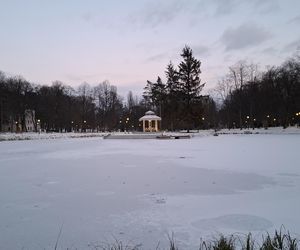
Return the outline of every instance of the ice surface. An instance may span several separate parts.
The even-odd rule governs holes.
[[[62,233],[59,243],[60,249],[72,248],[87,249],[91,246],[113,241],[114,237],[125,242],[142,243],[145,249],[155,248],[159,240],[162,247],[167,241],[167,234],[173,233],[181,246],[198,246],[201,238],[218,233],[253,232],[257,235],[261,232],[270,231],[283,225],[293,233],[300,234],[300,159],[299,155],[300,141],[300,133],[283,134],[279,132],[271,134],[232,135],[208,136],[197,135],[189,140],[104,140],[100,138],[90,138],[50,140],[10,141],[0,142],[0,249],[53,249],[61,226]]]

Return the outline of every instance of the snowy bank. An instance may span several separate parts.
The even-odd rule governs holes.
[[[23,140],[32,140],[53,139],[57,139],[76,138],[83,138],[98,137],[102,137],[108,134],[109,133],[76,133],[72,132],[68,133],[36,133],[29,132],[25,133],[0,133],[0,141],[4,141]]]
[[[281,127],[271,127],[267,129],[261,128],[257,128],[251,129],[253,128],[243,129],[222,129],[218,131],[218,134],[300,134],[300,127],[296,127],[292,126],[294,127],[289,127],[285,128]]]
[[[162,135],[169,136],[179,136],[188,135],[192,137],[196,137],[211,136],[215,134],[215,130],[196,130],[189,133],[185,131],[175,132],[164,132],[164,131],[156,133],[129,132],[112,132],[78,133],[73,132],[65,133],[9,133],[0,133],[0,141],[28,140],[56,139],[77,138],[103,137],[111,135],[119,139],[130,139],[140,137],[143,139],[145,139],[152,136],[153,140],[158,136]],[[222,129],[216,132],[219,134],[279,134],[300,134],[300,128],[296,127],[289,127],[285,129],[281,127],[273,127],[266,129],[262,128],[248,129]]]

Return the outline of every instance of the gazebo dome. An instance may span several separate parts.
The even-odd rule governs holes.
[[[150,110],[146,112],[145,115],[154,115],[156,114],[152,111]]]
[[[160,117],[156,115],[155,114],[153,111],[147,111],[144,116],[139,119],[139,121],[143,121],[143,120],[147,121],[154,120],[161,121],[161,117]]]

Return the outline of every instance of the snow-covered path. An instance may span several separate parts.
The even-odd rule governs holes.
[[[53,249],[61,226],[62,234],[58,245],[63,249],[69,247],[87,249],[89,244],[94,245],[105,242],[111,242],[113,237],[129,242],[142,243],[146,249],[155,248],[159,240],[162,246],[167,240],[167,233],[173,232],[181,245],[198,246],[200,237],[220,232],[227,233],[254,231],[254,235],[277,228],[284,224],[291,232],[300,234],[300,158],[299,154],[300,142],[300,134],[271,135],[243,135],[197,136],[189,140],[105,140],[98,138],[20,141],[0,142],[0,249]]]

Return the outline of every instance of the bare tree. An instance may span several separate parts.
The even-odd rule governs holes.
[[[81,128],[84,132],[90,126],[92,122],[88,114],[91,108],[93,101],[92,90],[89,84],[85,82],[79,86],[77,91],[80,102],[81,124]]]
[[[232,83],[228,77],[225,77],[220,80],[219,80],[215,89],[217,96],[221,103],[223,103],[230,94],[233,88],[233,87]]]
[[[97,113],[97,122],[100,127],[105,130],[111,129],[115,127],[116,127],[117,122],[118,120],[117,116],[122,106],[120,98],[117,93],[117,88],[109,83],[108,81],[104,81],[96,86],[94,89],[94,96],[96,101]]]
[[[129,91],[128,95],[127,96],[127,106],[129,110],[132,110],[133,107],[137,105],[137,102],[136,102],[134,97],[132,91]]]
[[[243,126],[243,109],[242,90],[243,88],[246,83],[249,82],[253,74],[254,70],[251,71],[251,67],[247,63],[246,61],[239,61],[234,65],[230,67],[229,66],[229,71],[228,78],[231,82],[231,84],[233,84],[234,89],[237,93],[239,97],[239,126],[241,130]]]

